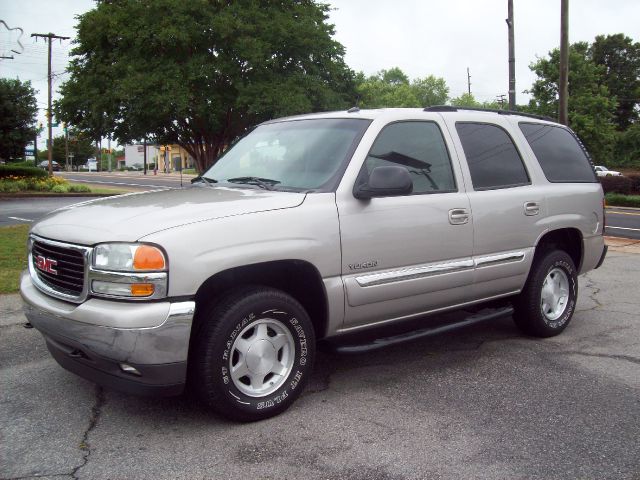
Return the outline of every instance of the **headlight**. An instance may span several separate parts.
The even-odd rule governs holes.
[[[101,296],[120,298],[143,299],[153,299],[165,297],[167,293],[167,264],[165,255],[161,249],[153,245],[132,243],[111,243],[97,245],[94,249],[92,259],[92,266],[90,270],[90,287],[93,294]]]
[[[101,244],[95,247],[93,257],[93,267],[97,269],[113,271],[161,271],[165,269],[166,263],[163,252],[158,248],[154,246],[142,244],[111,243],[113,244]]]

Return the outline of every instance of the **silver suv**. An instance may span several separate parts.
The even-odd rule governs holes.
[[[237,420],[257,420],[283,412],[298,397],[311,374],[318,339],[334,340],[411,319],[421,321],[422,334],[442,330],[434,313],[480,305],[481,313],[459,324],[509,313],[524,333],[544,338],[561,333],[574,313],[578,291],[577,276],[601,265],[606,253],[603,237],[603,194],[586,151],[571,130],[557,123],[520,114],[435,107],[423,109],[352,110],[273,120],[260,125],[229,150],[188,188],[132,194],[87,202],[56,211],[33,226],[29,239],[29,267],[20,280],[28,320],[42,333],[53,356],[65,368],[98,383],[133,393],[180,394],[188,383],[218,412]],[[489,311],[499,298],[513,306]]]

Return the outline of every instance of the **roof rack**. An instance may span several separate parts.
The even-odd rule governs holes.
[[[461,107],[446,105],[440,105],[436,106],[432,106],[422,109],[426,112],[456,112],[460,110],[485,112],[496,113],[502,115],[517,115],[557,123],[556,120],[549,117],[509,110],[492,109],[476,107]]]

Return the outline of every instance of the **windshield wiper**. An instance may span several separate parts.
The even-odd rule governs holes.
[[[197,176],[191,180],[191,183],[202,182],[208,185],[215,184],[213,183],[218,183],[218,181],[214,179],[202,176]]]
[[[227,179],[228,182],[255,185],[261,188],[268,190],[273,190],[275,185],[282,182],[275,180],[266,178],[249,176],[243,177],[238,177]]]

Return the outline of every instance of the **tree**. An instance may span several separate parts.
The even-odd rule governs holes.
[[[25,145],[32,142],[36,134],[36,123],[38,108],[34,90],[29,81],[23,82],[17,79],[0,79],[0,159],[24,158]]]
[[[424,78],[418,78],[410,81],[407,75],[397,67],[387,70],[382,70],[376,74],[366,78],[362,72],[356,76],[357,90],[360,97],[359,105],[364,108],[407,107],[424,107],[434,105],[440,105],[446,103],[449,90],[444,79],[436,77],[432,75]]]
[[[92,143],[89,137],[75,130],[69,130],[69,138],[67,143],[68,151],[71,157],[71,165],[77,167],[78,165],[85,164],[88,158],[95,156],[95,147]],[[65,138],[63,134],[54,138],[52,150],[54,160],[58,162],[61,166],[65,165]]]
[[[472,94],[464,93],[458,97],[451,99],[450,103],[452,106],[465,107],[481,108],[497,110],[504,108],[497,101],[489,102],[479,102]]]
[[[85,131],[93,138],[99,138],[110,132],[120,144],[146,138],[161,144],[177,143],[186,149],[194,159],[198,170],[202,171],[215,162],[220,153],[249,127],[270,118],[305,112],[347,108],[355,102],[353,73],[344,62],[344,47],[332,38],[334,27],[327,23],[329,6],[310,0],[284,0],[218,2],[210,0],[145,0],[116,2],[100,0],[95,8],[79,17],[77,39],[69,69],[71,77],[60,89],[63,97],[56,105],[59,118]]]
[[[611,95],[615,96],[618,103],[615,115],[615,120],[619,131],[625,130],[634,122],[638,121],[639,117],[637,108],[640,103],[640,43],[636,42],[622,34],[603,36],[597,36],[590,49],[590,54],[595,64],[604,68],[601,82],[606,85]]]
[[[602,81],[604,68],[595,64],[590,57],[590,48],[587,42],[571,44],[569,50],[569,97],[568,102],[569,124],[585,144],[593,157],[600,163],[606,164],[610,160],[616,139],[614,121],[616,102]],[[529,105],[529,110],[535,113],[557,119],[558,110],[559,49],[549,52],[549,57],[539,59],[529,67],[538,77],[529,92],[532,96]]]

